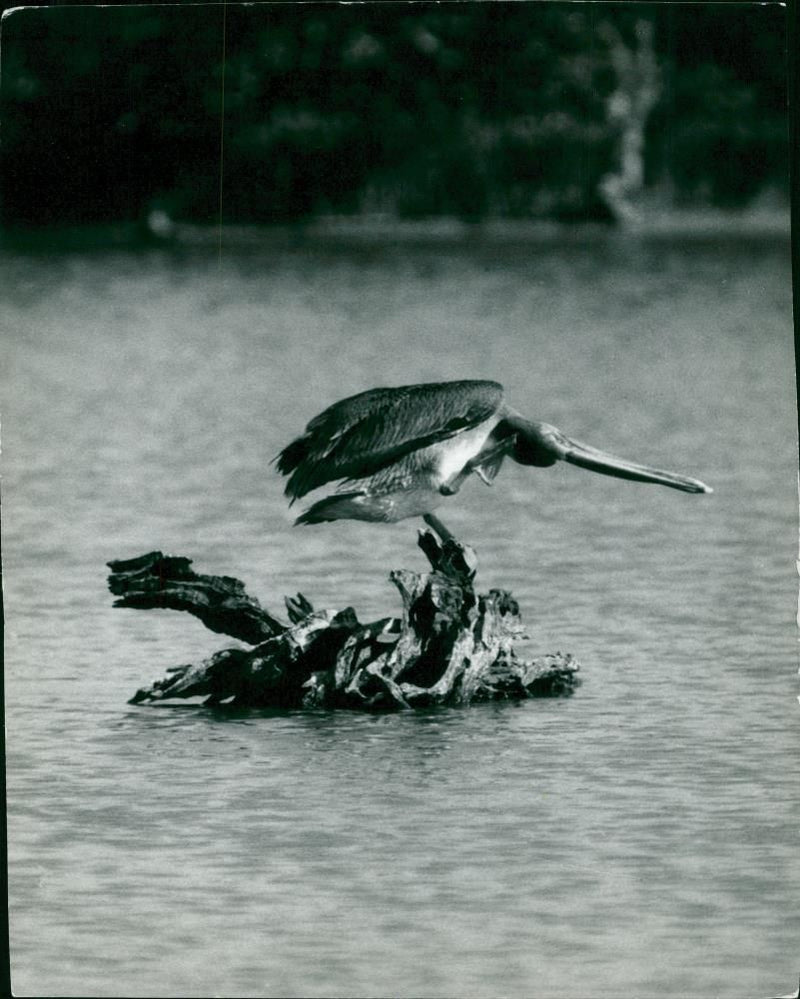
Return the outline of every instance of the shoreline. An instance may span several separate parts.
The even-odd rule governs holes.
[[[0,230],[0,250],[59,250],[104,248],[190,248],[225,249],[336,244],[343,242],[358,244],[440,245],[451,244],[544,244],[555,242],[603,243],[615,239],[675,239],[698,240],[735,238],[789,240],[791,235],[791,212],[788,206],[779,208],[754,208],[737,211],[703,210],[658,210],[616,225],[593,222],[562,222],[547,220],[486,219],[472,223],[448,216],[407,220],[384,214],[354,215],[324,215],[294,222],[243,224],[185,223],[159,217],[157,225],[134,221],[40,227],[10,227]]]

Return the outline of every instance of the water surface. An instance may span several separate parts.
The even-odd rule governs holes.
[[[798,972],[796,614],[796,446],[788,243],[782,240],[579,237],[539,241],[256,243],[215,254],[204,250],[3,255],[4,403],[4,542],[12,975],[17,995],[180,996],[754,997],[790,991]],[[226,644],[183,614],[112,610],[103,563],[156,548],[193,557],[199,571],[238,575],[272,610],[300,589],[319,607],[353,604],[364,621],[398,609],[388,569],[424,567],[413,522],[295,529],[269,460],[325,404],[372,385],[489,376],[504,382],[513,406],[602,448],[701,478],[716,488],[707,498],[605,478],[567,466],[542,471],[507,466],[492,490],[475,480],[441,514],[479,552],[481,585],[511,587],[521,604],[534,651],[571,651],[583,664],[584,684],[571,699],[388,716],[252,712],[231,717],[195,705],[127,706],[127,697],[173,664],[198,660]]]

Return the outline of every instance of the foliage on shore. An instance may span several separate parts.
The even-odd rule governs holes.
[[[786,183],[785,12],[778,6],[477,3],[423,4],[300,4],[44,7],[15,10],[3,22],[2,221],[8,225],[146,218],[262,222],[294,220],[325,212],[388,212],[401,217],[613,219],[624,213],[644,185],[657,184],[681,198],[721,205],[744,204],[764,188]]]

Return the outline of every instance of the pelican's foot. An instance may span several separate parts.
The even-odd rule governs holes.
[[[473,548],[457,540],[432,514],[423,517],[433,530],[419,532],[418,543],[430,562],[433,569],[455,580],[471,582],[477,571],[477,557]]]
[[[448,530],[439,518],[430,513],[423,515],[423,519],[427,525],[433,529],[443,542],[456,542],[455,536]]]

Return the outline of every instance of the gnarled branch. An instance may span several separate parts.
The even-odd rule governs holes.
[[[153,552],[136,559],[110,562],[109,588],[119,597],[114,606],[145,608],[162,607],[190,611],[214,631],[223,632],[256,646],[250,650],[224,649],[198,665],[174,667],[166,677],[135,693],[132,704],[202,695],[208,705],[229,702],[241,707],[341,707],[374,710],[570,694],[578,684],[578,666],[572,658],[558,653],[527,662],[517,658],[513,645],[523,634],[517,603],[506,590],[493,590],[481,596],[473,588],[476,564],[474,551],[452,539],[441,542],[430,530],[420,532],[419,543],[433,569],[424,575],[400,569],[389,574],[403,601],[403,616],[361,625],[353,609],[317,612],[303,595],[285,599],[290,623],[283,624],[246,593],[242,583],[230,577],[201,576],[192,571],[190,559]]]

